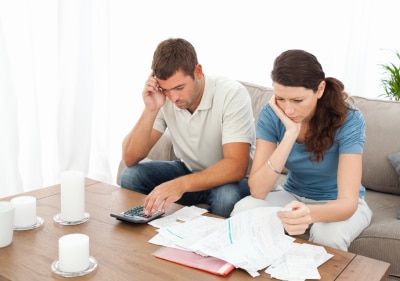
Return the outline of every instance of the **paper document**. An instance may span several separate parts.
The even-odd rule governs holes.
[[[198,206],[185,206],[172,214],[165,216],[149,222],[149,224],[155,227],[159,228],[168,227],[192,220],[199,217],[203,214],[209,211],[205,210],[207,209],[196,207]]]
[[[285,255],[283,259],[267,268],[265,272],[270,274],[272,278],[276,278],[282,280],[297,280],[295,281],[310,279],[321,279],[318,269],[319,266],[331,258],[333,255],[327,253],[324,247],[308,244],[293,243]]]
[[[172,227],[161,228],[157,231],[164,237],[168,239],[178,246],[184,248],[188,250],[193,250],[193,245],[211,233],[214,232],[218,225],[222,223],[224,219],[212,217],[204,216],[200,216],[192,220],[185,223],[174,224]]]
[[[231,263],[237,267],[245,270],[252,276],[259,276],[258,271],[268,266],[275,260],[281,258],[295,239],[285,235],[283,225],[275,213],[282,208],[270,207],[261,207],[242,212],[221,222],[218,227],[210,234],[197,242],[191,247],[195,251],[222,259]]]
[[[197,215],[184,222],[175,218],[171,224],[158,229],[158,234],[149,241],[154,244],[168,246],[168,250],[162,250],[163,258],[169,260],[190,266],[182,262],[176,261],[172,254],[174,250],[185,251],[198,257],[213,257],[235,267],[244,269],[253,277],[259,276],[259,271],[264,269],[273,277],[286,280],[321,279],[317,267],[333,256],[327,254],[324,248],[308,244],[293,243],[295,239],[285,234],[283,226],[276,213],[283,208],[275,207],[259,207],[239,213],[232,217],[226,219]],[[183,207],[180,212],[186,212]],[[298,279],[293,279],[294,275]]]
[[[160,235],[169,240],[178,246],[205,256],[211,256],[221,259],[247,271],[253,276],[259,276],[258,271],[268,266],[276,259],[280,258],[287,250],[294,239],[284,234],[283,225],[275,213],[282,208],[272,207],[263,207],[245,211],[227,219],[216,219],[211,217],[203,216],[187,222],[173,225],[169,227],[160,228],[158,231]]]

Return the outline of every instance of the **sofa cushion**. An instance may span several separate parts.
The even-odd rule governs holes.
[[[392,275],[400,276],[400,264],[399,260],[400,246],[400,220],[397,219],[397,213],[399,208],[400,196],[372,191],[371,190],[366,193],[365,199],[373,213],[371,224],[350,244],[348,251],[387,262],[391,264],[390,273]]]
[[[262,108],[270,99],[273,94],[273,90],[274,89],[250,83],[241,81],[241,83],[245,86],[249,93],[251,97],[252,104],[253,114],[255,120],[255,124],[257,124],[258,117],[259,113]]]
[[[400,102],[371,99],[361,97],[353,96],[354,103],[362,112],[366,122],[366,140],[363,155],[363,162],[362,183],[368,189],[387,193],[400,194],[400,188],[399,177],[396,172],[392,167],[387,156],[392,153],[400,151],[400,120],[399,116],[400,110]]]
[[[153,146],[147,157],[148,158],[152,160],[161,160],[165,161],[174,160],[178,160],[177,156],[175,155],[169,131],[168,128],[157,142],[157,145]]]

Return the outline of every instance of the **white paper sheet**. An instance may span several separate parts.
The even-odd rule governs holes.
[[[276,213],[283,208],[275,207],[261,207],[242,212],[228,219],[223,219],[199,215],[195,209],[189,209],[185,207],[177,214],[173,214],[169,225],[157,229],[159,233],[148,242],[159,245],[182,248],[202,255],[215,257],[227,261],[236,267],[246,270],[251,276],[255,277],[259,275],[259,271],[268,267],[265,271],[273,277],[285,280],[297,281],[305,279],[321,279],[317,267],[333,256],[328,254],[323,247],[307,244],[293,243],[295,238],[285,235],[283,226]],[[183,222],[184,217],[187,221]]]

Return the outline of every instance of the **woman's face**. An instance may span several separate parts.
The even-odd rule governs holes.
[[[278,106],[286,115],[289,118],[294,122],[299,123],[308,123],[313,116],[315,112],[317,104],[318,99],[322,96],[325,86],[325,81],[322,81],[318,87],[317,93],[312,90],[302,87],[296,87],[284,86],[280,84],[275,82],[273,83],[274,93],[276,98],[276,102]]]

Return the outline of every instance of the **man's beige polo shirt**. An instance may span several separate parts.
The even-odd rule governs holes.
[[[160,110],[154,124],[153,128],[164,133],[167,127],[171,135],[174,151],[177,157],[181,159],[192,172],[200,171],[217,162],[223,159],[223,154],[222,145],[227,143],[236,142],[243,142],[251,144],[251,160],[253,157],[255,146],[255,132],[251,101],[249,94],[243,85],[237,81],[228,79],[223,77],[216,77],[205,75],[205,87],[202,99],[198,107],[192,114],[187,109],[180,109],[173,104],[168,98],[165,104]]]

